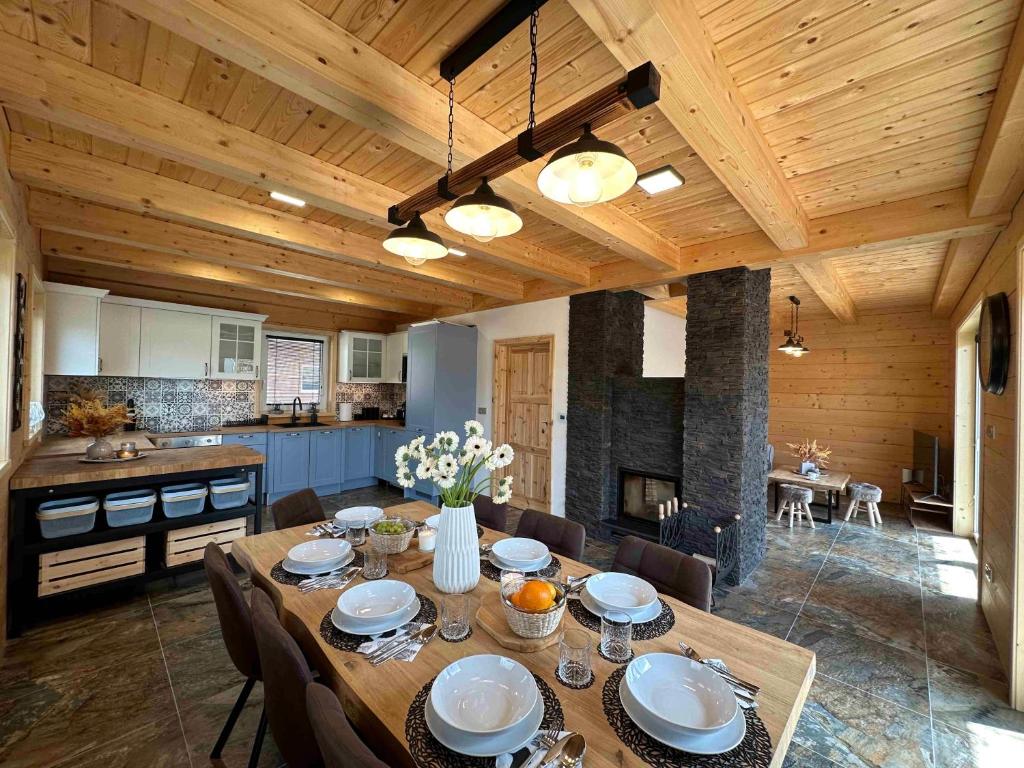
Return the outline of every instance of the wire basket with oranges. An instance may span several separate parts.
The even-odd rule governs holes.
[[[550,579],[531,577],[504,583],[501,589],[501,601],[509,626],[515,634],[521,637],[533,639],[547,637],[557,630],[561,623],[566,607],[566,597],[564,586]]]

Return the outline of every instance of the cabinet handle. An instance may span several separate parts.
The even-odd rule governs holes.
[[[204,363],[204,376],[209,376],[209,363]]]
[[[98,372],[102,372],[103,368],[103,362],[101,357],[99,358],[98,359]]]
[[[260,377],[260,366],[258,363],[256,366],[256,373],[255,378],[258,380]]]
[[[289,433],[288,437],[289,436],[292,437],[296,437],[300,436],[299,433]]]
[[[249,439],[254,437],[254,435],[252,434],[246,434],[239,436],[243,439]]]

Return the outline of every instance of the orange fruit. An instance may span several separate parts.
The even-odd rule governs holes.
[[[554,605],[556,592],[552,584],[542,581],[532,580],[526,582],[522,588],[512,596],[511,601],[518,608],[526,612],[542,612],[548,610]]]

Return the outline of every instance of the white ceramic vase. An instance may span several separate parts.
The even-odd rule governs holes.
[[[436,588],[444,593],[463,593],[471,591],[477,586],[480,576],[479,542],[476,529],[476,519],[472,504],[456,508],[443,506],[437,531],[433,570],[433,580]]]

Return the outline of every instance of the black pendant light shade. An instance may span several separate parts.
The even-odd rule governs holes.
[[[510,236],[521,229],[523,221],[509,201],[495,193],[484,178],[476,190],[457,199],[451,208],[445,215],[445,221],[454,230],[472,237],[481,242],[487,242],[497,237]]]
[[[392,253],[403,257],[410,265],[419,266],[428,260],[439,259],[447,255],[447,248],[440,237],[429,230],[417,211],[406,225],[393,230],[383,242],[384,248]]]

